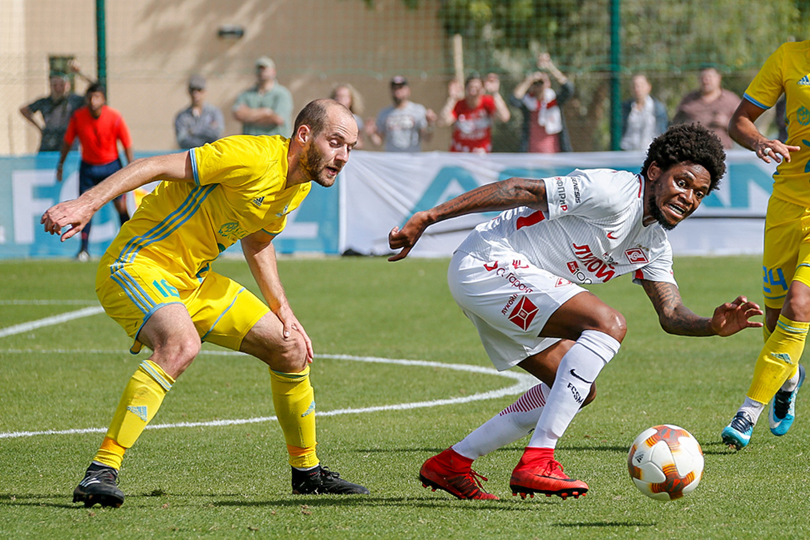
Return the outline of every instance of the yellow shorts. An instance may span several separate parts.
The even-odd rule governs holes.
[[[116,267],[116,271],[112,272],[109,264],[113,260],[105,257],[100,265],[96,278],[96,291],[101,304],[108,315],[122,326],[129,336],[135,340],[131,352],[138,353],[143,345],[136,340],[140,330],[155,311],[169,304],[182,303],[186,308],[202,341],[209,342],[238,351],[245,335],[270,309],[253,294],[235,281],[211,271],[196,288],[177,288],[183,282],[165,269],[155,266],[135,263]]]
[[[765,306],[774,309],[781,309],[790,284],[794,279],[810,286],[810,208],[787,202],[772,196],[769,201],[765,226],[763,264],[763,290]]]

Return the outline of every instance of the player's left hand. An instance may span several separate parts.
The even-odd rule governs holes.
[[[746,297],[741,295],[731,302],[722,304],[716,308],[711,319],[711,323],[717,335],[722,336],[729,336],[747,328],[758,328],[763,326],[762,322],[749,321],[751,317],[763,315],[763,312],[755,302],[748,301]]]
[[[314,357],[314,353],[311,340],[302,325],[294,314],[289,306],[284,306],[280,308],[276,314],[283,326],[283,338],[288,340],[291,336],[293,331],[300,333],[304,339],[307,351],[307,363],[312,363]]]
[[[415,213],[401,228],[395,227],[389,232],[389,246],[392,250],[401,249],[400,252],[388,258],[388,262],[394,262],[405,258],[409,253],[428,226],[428,214],[424,211]]]

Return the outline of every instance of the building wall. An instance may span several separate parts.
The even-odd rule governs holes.
[[[351,82],[363,95],[366,107],[362,117],[372,117],[391,101],[387,83],[394,74],[404,74],[411,82],[413,100],[438,110],[444,102],[451,61],[450,45],[436,17],[439,0],[421,1],[417,9],[407,8],[401,0],[376,0],[371,8],[360,0],[106,0],[107,67],[109,104],[123,113],[132,133],[136,150],[163,150],[175,148],[173,116],[188,104],[186,85],[189,75],[199,72],[208,78],[208,101],[224,110],[227,134],[240,133],[240,126],[229,113],[235,97],[255,82],[254,61],[264,54],[276,61],[279,82],[292,90],[296,110],[314,98],[327,96],[335,82]],[[20,107],[48,93],[48,55],[74,55],[84,73],[96,77],[95,3],[84,0],[1,0],[0,5],[0,62],[6,75],[0,78],[0,155],[36,152],[40,135],[18,112]],[[244,27],[244,36],[239,40],[218,38],[218,30],[223,24]],[[448,136],[443,131],[426,149],[448,149]],[[81,94],[87,83],[77,79],[76,88]]]

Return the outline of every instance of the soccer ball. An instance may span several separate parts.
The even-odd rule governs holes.
[[[699,442],[687,431],[675,425],[658,425],[643,431],[634,441],[628,454],[628,468],[630,476],[636,487],[644,494],[654,499],[666,501],[680,498],[694,490],[701,480],[704,466],[704,458]]]

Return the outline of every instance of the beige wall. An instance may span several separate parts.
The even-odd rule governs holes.
[[[187,104],[186,81],[191,74],[200,73],[208,77],[208,101],[222,108],[226,119],[226,134],[240,133],[240,127],[229,112],[238,93],[254,83],[254,60],[261,55],[269,55],[276,61],[279,81],[293,92],[296,111],[311,99],[327,96],[336,81],[348,81],[358,88],[367,103],[363,118],[371,117],[391,102],[387,83],[392,75],[402,73],[411,81],[413,100],[438,110],[444,102],[450,61],[449,44],[435,16],[439,0],[422,1],[416,10],[407,9],[401,0],[377,0],[370,10],[362,0],[107,0],[107,61],[109,104],[122,112],[132,132],[135,150],[166,150],[176,148],[172,117]],[[0,79],[0,103],[4,109],[0,125],[0,154],[36,152],[39,133],[18,114],[19,107],[48,93],[47,58],[49,54],[75,55],[85,73],[95,75],[95,3],[84,0],[0,0],[0,61],[9,75]],[[223,24],[243,26],[245,37],[234,41],[217,37],[217,29]],[[443,131],[427,149],[447,149],[448,136]],[[82,92],[87,85],[80,81],[76,88]]]

